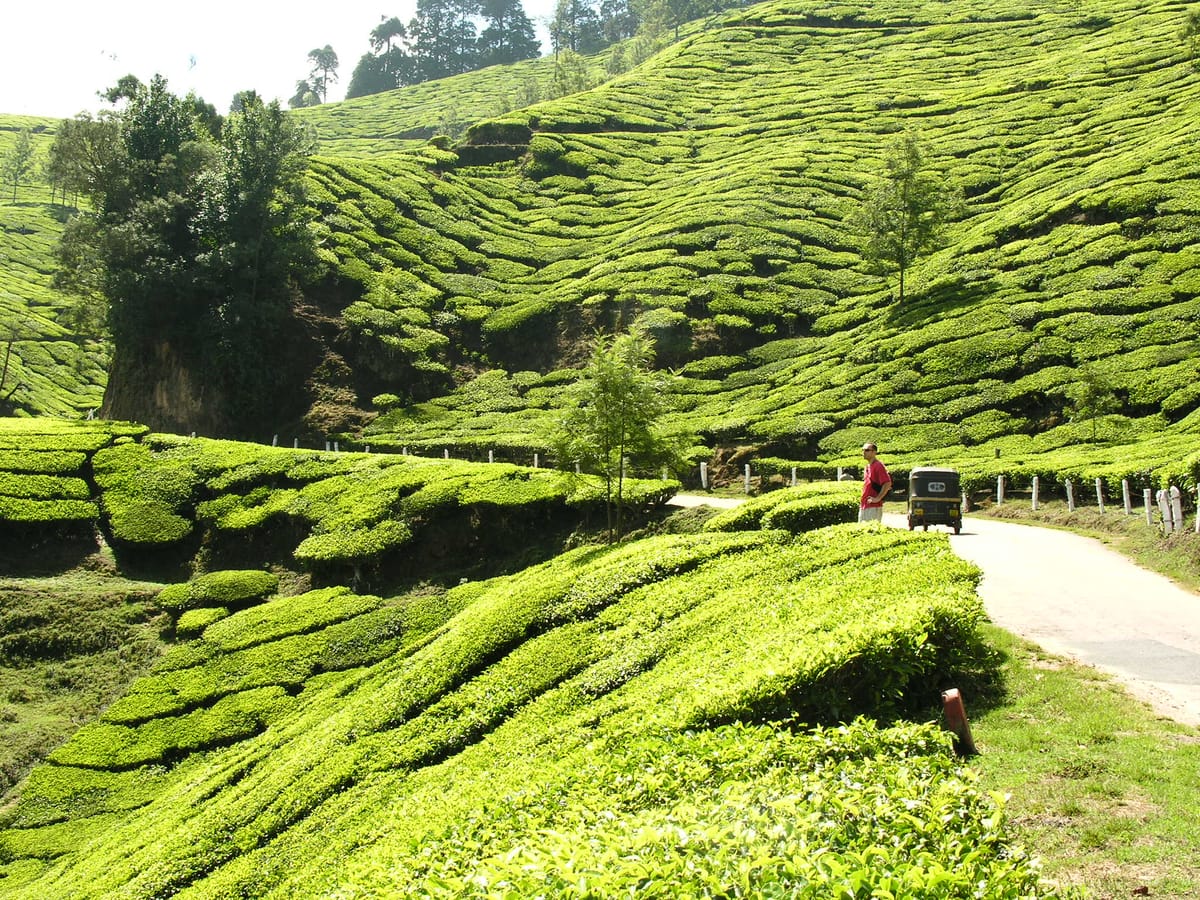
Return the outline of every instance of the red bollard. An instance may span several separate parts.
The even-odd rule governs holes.
[[[952,688],[942,693],[944,712],[948,729],[956,736],[955,747],[959,754],[964,756],[977,755],[978,751],[974,743],[962,698],[958,689]]]

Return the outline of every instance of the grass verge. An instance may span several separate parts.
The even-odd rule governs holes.
[[[1142,896],[1195,899],[1200,893],[1200,810],[1194,802],[1200,788],[1200,732],[1156,715],[1150,708],[1130,696],[1110,676],[1046,652],[997,627],[987,626],[987,639],[1002,652],[1007,695],[996,704],[973,712],[972,731],[981,754],[971,762],[986,789],[1012,794],[1007,811],[1028,841],[1028,847],[1043,860],[1046,875],[1062,883],[1084,884],[1097,899]]]

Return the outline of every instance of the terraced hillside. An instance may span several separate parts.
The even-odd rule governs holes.
[[[34,159],[29,181],[20,185],[14,203],[11,185],[0,191],[0,366],[4,376],[0,384],[0,414],[11,415],[17,412],[48,415],[78,415],[80,410],[97,408],[101,401],[108,355],[104,343],[73,317],[70,301],[50,286],[54,266],[52,254],[68,210],[51,201],[49,186],[43,181],[39,170],[53,138],[55,120],[32,117],[0,115],[0,158],[14,144],[22,130],[28,129],[33,137]]]
[[[1099,2],[1080,4],[876,4],[834,8],[798,3],[765,4],[727,15],[639,68],[593,90],[477,125],[464,146],[369,162],[323,159],[315,168],[318,198],[342,280],[362,295],[345,309],[360,399],[379,392],[383,404],[438,394],[480,367],[505,368],[454,396],[393,411],[371,426],[372,440],[465,450],[497,445],[537,449],[581,337],[594,328],[639,321],[657,337],[661,361],[685,374],[678,427],[697,431],[707,445],[748,444],[773,457],[841,462],[868,436],[908,461],[951,456],[1025,462],[1058,448],[1138,444],[1165,430],[1168,437],[1129,458],[1128,471],[1150,471],[1180,456],[1196,410],[1197,153],[1190,126],[1200,102],[1200,78],[1179,35],[1186,8],[1176,3]],[[966,209],[943,250],[918,263],[904,307],[894,301],[895,283],[868,270],[847,220],[877,173],[890,138],[905,128],[917,132],[934,167],[965,192]],[[1097,413],[1072,393],[1085,381],[1112,402]],[[1126,466],[1100,448],[1095,466]]]
[[[707,894],[715,885],[817,898],[870,886],[899,895],[1034,897],[1074,896],[1044,881],[1004,820],[1001,800],[978,790],[935,725],[905,723],[905,716],[927,720],[947,684],[994,685],[996,659],[982,644],[976,570],[952,554],[944,537],[838,524],[855,514],[854,486],[836,483],[780,492],[696,529],[529,558],[559,518],[579,526],[598,491],[589,479],[543,470],[394,456],[330,453],[153,435],[137,424],[0,421],[0,588],[3,784],[0,790],[0,897],[457,896],[569,896],[588,885],[594,896]],[[675,484],[631,483],[635,505],[659,505]]]
[[[400,153],[392,141],[426,132],[454,106],[456,121],[500,108],[520,73],[499,70],[310,112],[327,154],[314,160],[310,185],[329,276],[308,292],[328,318],[330,351],[310,381],[314,428],[355,430],[366,412],[383,412],[367,431],[370,443],[480,456],[493,447],[522,462],[547,449],[547,428],[593,330],[641,323],[657,340],[659,363],[682,372],[677,430],[698,434],[698,448],[746,446],[751,457],[785,463],[851,464],[863,439],[874,439],[902,466],[953,461],[978,475],[1133,478],[1140,484],[1195,483],[1191,441],[1197,409],[1197,149],[1190,132],[1200,100],[1200,78],[1182,34],[1188,7],[1176,2],[927,3],[883,0],[871,4],[767,3],[715,16],[645,63],[592,89],[478,122],[459,145],[443,139]],[[890,140],[906,129],[918,135],[931,166],[964,192],[966,207],[941,250],[917,261],[903,307],[894,300],[895,280],[870,269],[848,221],[878,174]],[[60,405],[79,409],[87,387]],[[48,354],[44,372],[66,371]]]

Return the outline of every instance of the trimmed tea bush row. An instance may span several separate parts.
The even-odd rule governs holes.
[[[826,482],[804,485],[771,492],[752,498],[733,508],[719,512],[705,523],[704,529],[709,532],[750,530],[766,527],[780,527],[790,531],[806,530],[843,521],[853,521],[857,516],[861,486],[853,482]],[[794,513],[781,517],[777,524],[766,525],[765,517],[780,506],[801,503]],[[811,521],[816,522],[824,517],[829,519],[807,527],[801,527],[806,520],[805,509],[812,509]],[[852,502],[852,514],[846,512]]]
[[[620,891],[647,890],[678,878],[721,879],[732,865],[751,894],[817,876],[794,848],[827,832],[838,862],[822,877],[868,885],[929,884],[957,873],[1039,897],[1033,867],[1009,848],[998,808],[963,784],[945,743],[932,729],[883,732],[864,722],[842,733],[792,734],[766,722],[844,722],[864,712],[928,708],[955,673],[977,666],[975,569],[954,557],[943,537],[842,525],[794,538],[779,531],[658,537],[614,547],[582,548],[524,572],[357,613],[379,602],[346,594],[276,599],[210,624],[201,639],[178,647],[97,724],[62,746],[54,779],[36,772],[0,837],[0,867],[22,890],[54,893],[69,883],[89,897],[108,892],[285,895],[289,892],[451,894],[479,874],[514,880],[515,890],[557,887],[573,877],[564,836],[591,828],[606,836],[576,857],[587,872],[607,868],[611,841],[642,832],[645,868],[614,867]],[[732,843],[733,807],[780,792],[812,804],[754,804],[762,819]],[[902,822],[926,853],[877,843]],[[329,653],[356,645],[364,650],[344,671],[331,671]],[[503,855],[519,842],[530,866],[510,871]],[[148,781],[137,766],[157,760],[168,768]],[[728,809],[705,785],[734,787]],[[340,606],[349,618],[323,625],[322,611]],[[383,615],[356,639],[340,631]],[[741,847],[762,864],[738,869]],[[864,804],[874,811],[869,822],[848,813]],[[800,838],[799,822],[811,822],[813,838]],[[77,824],[80,851],[65,839]]]
[[[284,449],[244,443],[140,434],[119,424],[76,427],[37,423],[24,430],[9,424],[0,433],[0,438],[17,446],[40,441],[54,445],[96,448],[66,458],[61,452],[42,468],[64,467],[61,475],[0,470],[0,519],[53,522],[97,518],[96,499],[114,543],[140,549],[177,544],[202,529],[239,534],[270,527],[276,522],[302,526],[293,556],[310,567],[373,563],[407,543],[430,521],[472,510],[514,510],[561,507],[602,508],[605,496],[600,479],[550,470],[380,454],[336,454]],[[633,509],[660,507],[679,487],[674,481],[629,479],[625,486],[626,503]],[[178,613],[211,600],[220,607],[238,599],[183,595],[200,587],[195,586],[167,589],[162,602]],[[93,498],[87,483],[65,467],[70,461],[81,474],[89,461],[99,498]]]

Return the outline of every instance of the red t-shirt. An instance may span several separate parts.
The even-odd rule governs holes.
[[[890,484],[891,479],[884,464],[876,458],[866,468],[864,475],[864,480],[860,503],[860,508],[881,507],[883,502],[869,502],[868,498],[877,496],[883,484]],[[879,486],[879,488],[874,487],[872,483]]]

